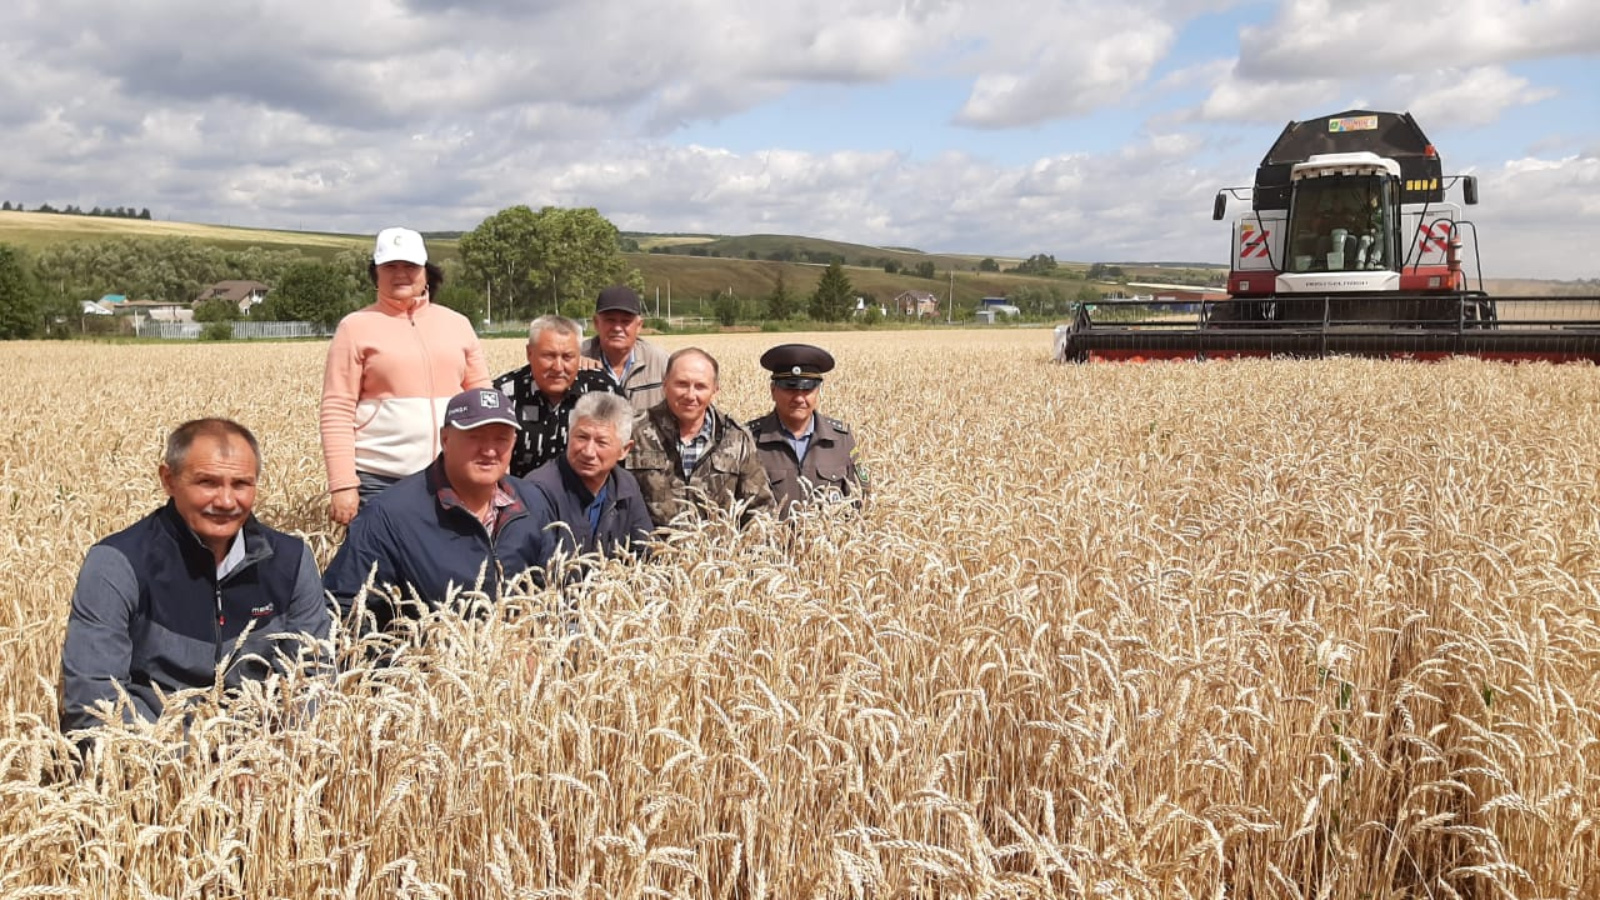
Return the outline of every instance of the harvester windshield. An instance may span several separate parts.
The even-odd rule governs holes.
[[[1288,246],[1285,270],[1292,273],[1391,270],[1396,269],[1394,224],[1389,211],[1394,203],[1392,179],[1384,175],[1329,174],[1297,181],[1288,228]]]

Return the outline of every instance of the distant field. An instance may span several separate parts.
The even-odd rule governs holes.
[[[368,236],[284,231],[177,222],[26,212],[0,211],[0,242],[36,248],[65,241],[101,239],[120,237],[181,237],[225,245],[254,245],[277,248],[292,247],[335,249],[364,245],[372,239]]]

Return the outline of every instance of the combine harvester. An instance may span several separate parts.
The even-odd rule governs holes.
[[[1061,362],[1285,356],[1311,358],[1334,355],[1418,359],[1463,355],[1490,359],[1600,362],[1600,297],[1490,297],[1483,289],[1475,226],[1444,198],[1458,184],[1466,206],[1478,203],[1474,176],[1444,176],[1436,150],[1409,114],[1350,111],[1287,125],[1258,168],[1253,188],[1223,188],[1216,197],[1212,218],[1223,220],[1229,197],[1251,199],[1251,209],[1236,220],[1227,299],[1174,306],[1170,301],[1108,300],[1078,307],[1073,323],[1056,328],[1054,357]],[[1471,237],[1472,285],[1463,268],[1463,237]]]

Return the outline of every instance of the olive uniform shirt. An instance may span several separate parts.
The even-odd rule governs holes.
[[[830,500],[851,499],[859,506],[865,495],[865,481],[855,459],[855,440],[849,427],[839,420],[813,413],[813,425],[808,447],[802,459],[798,459],[789,434],[774,411],[749,423],[748,427],[755,440],[758,455],[767,474],[781,514],[787,514],[790,505],[818,496]]]

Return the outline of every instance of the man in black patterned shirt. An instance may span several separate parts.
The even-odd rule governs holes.
[[[545,315],[532,321],[526,351],[528,365],[497,377],[493,384],[510,399],[521,425],[510,468],[510,475],[524,477],[543,464],[564,454],[567,446],[569,414],[582,395],[595,391],[623,393],[612,380],[599,370],[579,370],[579,346],[582,330],[577,322],[561,316]]]

